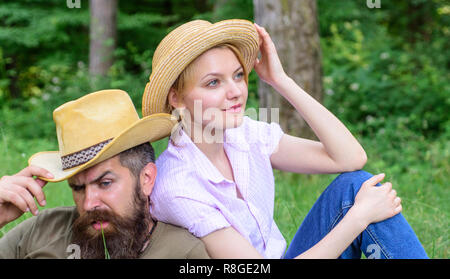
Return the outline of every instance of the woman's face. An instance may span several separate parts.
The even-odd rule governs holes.
[[[248,94],[247,85],[243,68],[236,56],[228,47],[219,47],[210,49],[197,58],[191,66],[189,78],[186,82],[183,91],[180,95],[184,97],[179,101],[177,107],[182,107],[186,108],[190,115],[190,119],[195,124],[207,129],[221,130],[238,127],[242,122],[246,102]]]

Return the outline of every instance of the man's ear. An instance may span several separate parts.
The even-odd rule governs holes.
[[[168,101],[170,105],[176,109],[183,108],[184,106],[184,104],[181,99],[178,95],[176,90],[172,87],[169,91],[168,96]]]
[[[157,173],[157,169],[155,164],[153,163],[149,163],[141,170],[140,177],[140,182],[142,190],[144,195],[149,196],[151,193],[153,189],[156,178]]]

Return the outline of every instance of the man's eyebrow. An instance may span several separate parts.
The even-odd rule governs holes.
[[[109,171],[106,171],[100,175],[96,178],[89,182],[88,183],[88,184],[97,183],[105,176],[109,174],[113,174],[113,172],[112,172],[108,170]],[[69,181],[69,185],[71,188],[78,187],[83,187],[87,184],[83,184],[79,185],[74,183],[70,183]]]

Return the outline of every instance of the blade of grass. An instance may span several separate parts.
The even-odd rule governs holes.
[[[101,226],[101,230],[103,242],[104,247],[105,251],[105,259],[110,259],[110,257],[107,247],[106,248],[106,243],[104,235],[103,226],[101,220],[100,222]]]

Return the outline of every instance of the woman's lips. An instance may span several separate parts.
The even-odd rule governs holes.
[[[228,112],[232,112],[237,113],[241,112],[242,105],[240,104],[236,104],[238,105],[235,105],[229,108],[224,110],[224,111]]]

